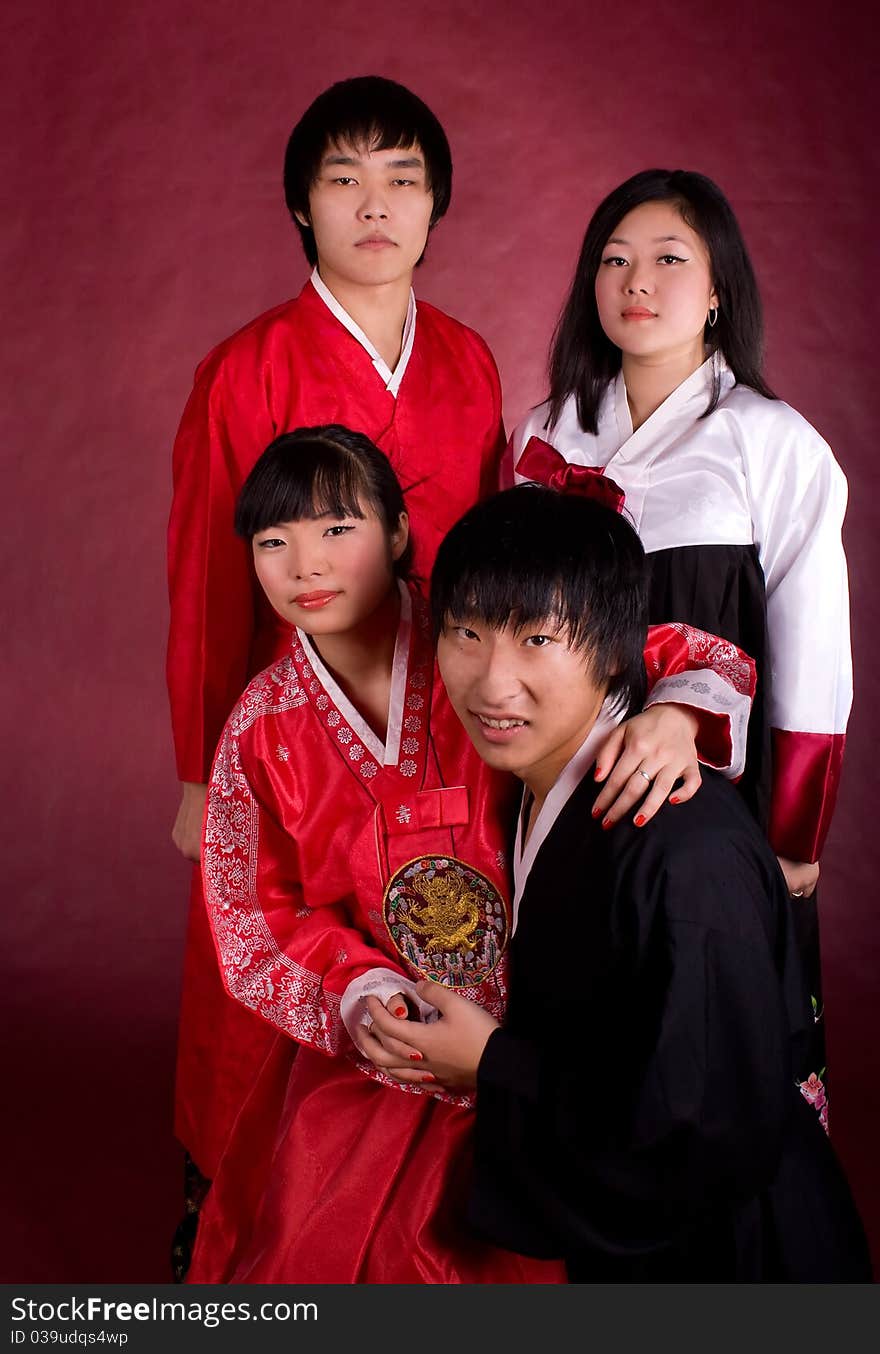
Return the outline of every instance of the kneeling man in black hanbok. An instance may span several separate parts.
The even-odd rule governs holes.
[[[622,517],[602,503],[525,485],[478,505],[451,530],[440,549],[431,583],[440,668],[449,696],[483,760],[520,777],[525,789],[513,847],[515,890],[508,1013],[503,1026],[463,996],[427,982],[418,989],[441,1013],[435,1023],[407,1024],[407,1044],[398,1039],[401,1024],[373,1002],[374,1027],[398,1079],[477,1091],[474,1163],[467,1208],[471,1226],[495,1242],[531,1256],[565,1258],[571,1281],[871,1282],[866,1242],[849,1188],[815,1111],[797,1088],[812,1012],[794,941],[787,890],[775,857],[734,787],[709,771],[692,801],[666,804],[646,826],[623,820],[607,831],[594,813],[596,751],[628,710],[641,708],[647,572],[639,538]],[[632,776],[650,781],[653,768],[643,765]]]

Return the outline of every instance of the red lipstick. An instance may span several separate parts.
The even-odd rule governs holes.
[[[316,592],[301,594],[293,599],[294,604],[308,610],[318,610],[336,598],[340,594],[335,591],[316,591]]]

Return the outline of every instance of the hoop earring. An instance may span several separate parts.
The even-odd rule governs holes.
[[[718,308],[712,307],[708,310],[707,320],[709,327],[714,327],[717,322],[718,316]]]

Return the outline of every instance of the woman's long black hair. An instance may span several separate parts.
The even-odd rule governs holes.
[[[713,181],[698,173],[680,170],[648,169],[633,176],[609,194],[598,207],[587,227],[572,286],[554,334],[549,366],[550,386],[548,428],[553,429],[569,396],[575,395],[579,422],[585,432],[596,434],[599,403],[608,385],[621,369],[622,351],[606,337],[600,322],[595,295],[595,282],[605,244],[626,215],[634,209],[649,202],[669,202],[678,209],[684,221],[698,234],[707,249],[713,286],[719,301],[717,323],[705,329],[705,342],[724,356],[738,383],[748,386],[770,400],[776,398],[762,377],[763,341],[763,314],[757,282],[737,219],[725,196]],[[716,407],[721,390],[716,374],[706,416]]]

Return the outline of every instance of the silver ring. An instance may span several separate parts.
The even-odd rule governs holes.
[[[652,778],[650,775],[640,768],[639,767],[638,772],[650,785],[652,782]]]
[[[804,896],[804,890],[799,890],[797,891],[793,891],[790,896],[793,898],[799,898]]]

